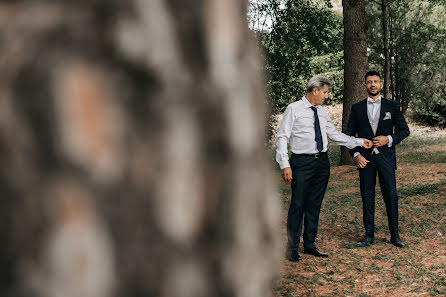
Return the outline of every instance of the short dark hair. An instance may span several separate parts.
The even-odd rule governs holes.
[[[365,84],[367,80],[367,77],[372,76],[378,76],[381,80],[382,78],[379,72],[374,70],[370,70],[372,71],[369,71],[365,74],[364,79]]]

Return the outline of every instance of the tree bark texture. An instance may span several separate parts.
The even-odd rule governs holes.
[[[139,0],[35,1],[5,1],[0,4],[0,147],[1,168],[0,190],[2,202],[0,213],[0,296],[91,297],[126,296],[196,297],[205,296],[269,296],[273,276],[279,262],[279,209],[264,151],[266,115],[257,55],[246,22],[246,2],[231,0]]]
[[[344,39],[344,59],[345,63],[344,74],[344,90],[343,107],[342,130],[345,131],[349,118],[352,105],[366,97],[366,92],[363,86],[365,73],[368,67],[367,50],[366,24],[365,9],[365,0],[342,0],[343,7]],[[341,146],[341,152],[340,165],[353,164],[353,160],[350,155],[347,148]]]

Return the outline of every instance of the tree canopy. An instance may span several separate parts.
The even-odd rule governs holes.
[[[342,42],[343,38],[342,15],[332,10],[329,1],[289,0],[282,3],[275,1],[263,1],[263,9],[274,13],[271,19],[272,27],[257,33],[265,54],[268,83],[268,88],[272,102],[273,112],[280,112],[289,104],[305,94],[305,84],[310,76],[316,74],[326,75],[334,81],[334,86],[330,99],[340,101],[342,96],[343,75]]]
[[[445,93],[444,89],[446,68],[446,24],[444,16],[446,12],[446,1],[419,0],[407,2],[403,5],[401,0],[389,1],[388,8],[389,14],[391,81],[390,85],[392,98],[400,103],[403,110],[412,109],[414,119],[431,125],[439,125],[446,126],[446,103],[444,99]],[[380,22],[375,21],[381,18],[381,5],[371,1],[367,9],[369,28],[368,35],[373,37],[368,40],[370,49],[369,62],[372,67],[382,69],[384,63],[383,58],[383,40]]]
[[[376,69],[386,77],[385,51],[388,51],[389,69],[388,81],[390,98],[398,101],[403,111],[411,110],[412,118],[425,124],[446,126],[445,74],[446,66],[446,0],[416,0],[412,1],[388,0],[386,1],[367,1],[366,11],[367,17],[367,45],[369,69]],[[333,102],[342,102],[344,93],[343,27],[342,13],[332,9],[331,1],[289,0],[252,0],[251,8],[257,9],[257,26],[252,27],[264,52],[266,64],[267,84],[273,113],[279,113],[290,103],[300,98],[305,92],[305,84],[308,78],[315,74],[323,74],[332,79],[334,83],[328,103]],[[387,48],[384,39],[385,26],[388,27]]]

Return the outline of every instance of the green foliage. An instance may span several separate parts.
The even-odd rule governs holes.
[[[266,33],[265,37],[262,42],[266,54],[268,83],[273,113],[277,113],[283,111],[289,103],[299,100],[305,93],[305,86],[310,76],[317,74],[324,74],[335,82],[332,94],[331,101],[339,101],[342,95],[343,65],[342,42],[343,37],[342,16],[330,9],[330,1],[287,0],[283,9],[277,12],[274,19],[275,21],[270,32]]]
[[[431,98],[431,96],[422,97],[418,97],[414,98],[412,106],[413,108],[413,118],[417,121],[425,124],[434,126],[435,125],[446,127],[446,93],[444,90],[440,90],[439,94],[433,94]],[[441,75],[445,75],[442,72]]]
[[[322,56],[316,56],[311,59],[309,67],[311,70],[310,76],[319,74],[327,77],[331,79],[332,83],[330,87],[329,98],[324,103],[327,104],[341,103],[343,98],[344,86],[343,76],[344,74],[343,70],[344,68],[343,51],[339,51],[334,53],[330,53]]]
[[[331,79],[333,83],[331,87],[327,104],[341,102],[343,94],[343,33],[342,14],[332,10],[331,0],[251,0],[248,15],[248,21],[258,43],[265,67],[267,98],[270,111],[269,123],[267,133],[267,140],[271,139],[272,133],[277,124],[275,115],[283,111],[287,105],[301,98],[306,92],[306,83],[311,76],[319,74],[324,75]]]
[[[390,20],[391,74],[391,89],[393,99],[398,101],[405,111],[410,106],[413,110],[414,119],[429,125],[435,125],[446,126],[446,104],[444,91],[446,67],[446,22],[444,16],[446,12],[446,1],[418,0],[405,2],[397,0],[392,2],[388,7],[390,12]],[[367,7],[368,23],[368,41],[370,49],[369,58],[369,63],[372,68],[383,70],[384,63],[381,14],[381,6],[374,2],[370,2]]]

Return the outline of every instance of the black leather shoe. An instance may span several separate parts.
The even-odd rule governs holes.
[[[289,261],[294,262],[298,262],[302,260],[302,259],[298,252],[296,251],[287,251],[286,256]]]
[[[391,239],[391,241],[390,241],[393,245],[398,247],[400,248],[404,248],[407,246],[404,243],[400,238],[395,238],[397,239]]]
[[[310,249],[304,249],[304,253],[306,254],[310,254],[316,257],[324,257],[324,258],[328,257],[328,254],[320,252],[317,248],[314,248]]]
[[[372,237],[365,236],[362,240],[355,244],[357,245],[354,246],[359,247],[365,247],[369,246],[374,242],[374,238]]]

